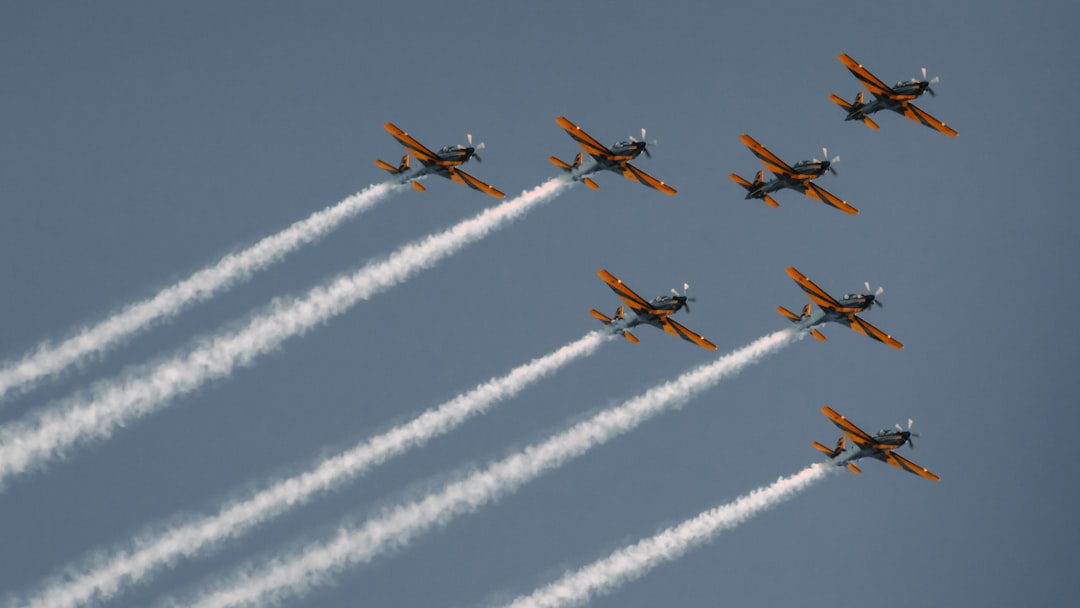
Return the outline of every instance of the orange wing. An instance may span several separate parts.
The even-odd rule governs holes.
[[[743,134],[739,138],[765,166],[771,172],[777,175],[794,175],[794,170],[788,165],[747,134]]]
[[[843,310],[840,303],[793,267],[786,268],[787,274],[807,293],[811,300],[820,306],[827,308],[838,310]]]
[[[587,153],[594,157],[602,157],[614,160],[618,160],[611,150],[586,133],[579,127],[564,117],[560,116],[555,120]]]
[[[845,417],[828,406],[823,406],[821,411],[846,435],[859,445],[865,446],[874,444],[873,438],[868,434],[852,423]]]
[[[848,317],[851,322],[851,328],[856,331],[866,336],[884,343],[894,348],[903,349],[904,345],[856,315],[852,314]]]
[[[888,451],[883,456],[886,463],[917,475],[932,481],[939,481],[940,477],[924,468],[901,456],[892,451]]]
[[[846,54],[841,54],[837,57],[869,91],[874,94],[899,100],[904,99],[912,99],[912,96],[897,96],[893,89],[877,78],[865,68]]]
[[[807,196],[811,197],[851,215],[856,215],[860,212],[855,208],[811,181],[805,183],[806,187],[804,192]]]
[[[637,181],[644,185],[658,190],[668,195],[675,195],[677,191],[663,182],[647,174],[629,163],[625,163],[620,166],[623,176],[629,179]]]
[[[700,346],[708,350],[716,350],[717,346],[706,339],[702,336],[691,331],[684,326],[665,316],[662,320],[663,329],[667,332],[671,333],[684,339]]]
[[[479,180],[462,170],[452,167],[447,167],[445,170],[448,177],[453,181],[471,188],[485,193],[496,198],[504,198],[505,194],[486,183]]]
[[[958,132],[911,103],[905,103],[903,106],[903,112],[904,116],[912,120],[920,123],[928,127],[936,130],[948,136],[953,137],[957,136]]]
[[[388,122],[383,126],[396,140],[419,159],[429,162],[440,164],[448,164],[443,161],[433,152],[421,144],[405,132],[392,123]]]
[[[606,270],[602,269],[597,273],[619,297],[633,310],[643,312],[648,312],[652,309],[648,302],[628,287]]]

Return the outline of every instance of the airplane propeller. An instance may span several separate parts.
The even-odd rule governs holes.
[[[895,425],[899,432],[908,432],[908,438],[907,442],[911,449],[914,449],[914,445],[912,437],[917,437],[921,436],[919,433],[911,432],[911,428],[913,423],[913,421],[910,417],[907,424],[907,428],[905,429],[898,423]]]
[[[838,155],[833,158],[824,162],[828,163],[827,170],[834,175],[837,175],[837,171],[833,167],[832,165],[840,161],[840,156]],[[828,155],[827,148],[823,147],[822,150],[824,158],[828,159]],[[813,162],[822,162],[815,158],[814,157]]]
[[[486,143],[482,142],[473,147],[472,138],[472,133],[467,134],[468,147],[473,149],[471,157],[476,159],[477,162],[482,162],[481,158],[476,152],[484,148]]]
[[[683,305],[688,315],[690,312],[689,302],[693,302],[697,299],[692,297],[687,297],[686,293],[689,287],[688,283],[684,283],[683,287],[683,291],[681,294],[674,288],[671,289],[671,292],[677,297],[684,298],[684,303]]]
[[[883,293],[884,289],[881,285],[875,291],[871,292],[871,288],[869,283],[867,280],[864,284],[867,290],[867,294],[873,296],[873,304],[884,309],[884,304],[877,298]]]
[[[646,129],[643,127],[641,130],[641,141],[647,145],[642,149],[647,158],[651,159],[651,154],[648,149],[648,146],[652,145],[656,145],[658,143],[655,139],[651,141],[645,141]],[[629,141],[636,143],[639,141],[633,135],[629,136]]]
[[[930,86],[939,82],[939,78],[936,76],[927,81],[927,71],[924,66],[921,70],[921,80],[913,77],[912,82],[915,83],[922,82],[926,82],[927,86],[926,91],[932,95],[930,96],[936,96],[936,94]]]

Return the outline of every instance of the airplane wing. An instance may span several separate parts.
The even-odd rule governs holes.
[[[622,283],[623,282],[612,275],[607,271],[601,268],[597,273],[608,285],[630,308],[636,312],[647,313],[652,310],[648,302]]]
[[[790,267],[785,270],[791,278],[796,281],[802,290],[807,293],[811,300],[824,308],[828,308],[838,310],[844,310],[840,303],[798,271],[794,267]]]
[[[616,159],[614,153],[604,145],[586,133],[579,127],[564,117],[560,116],[555,120],[587,153],[596,158]]]
[[[804,193],[808,196],[849,214],[856,215],[860,212],[850,205],[811,181],[807,181],[805,185]]]
[[[479,180],[462,170],[452,167],[447,167],[444,169],[440,169],[437,173],[442,176],[447,177],[453,181],[497,198],[504,198],[505,194],[486,183]]]
[[[940,477],[924,468],[901,456],[891,450],[884,453],[880,459],[889,464],[932,481],[938,481]]]
[[[689,330],[684,326],[666,316],[661,321],[664,330],[702,347],[708,350],[716,350],[717,346],[706,339],[704,337]]]
[[[637,181],[644,185],[658,190],[669,195],[675,195],[677,191],[663,182],[647,174],[629,163],[624,163],[618,166],[623,176],[629,179]]]
[[[419,160],[424,164],[451,164],[444,161],[436,154],[421,144],[405,132],[392,123],[388,122],[383,126],[394,138]]]
[[[822,411],[839,429],[853,441],[861,446],[871,446],[875,445],[873,438],[868,434],[852,423],[845,417],[828,406],[823,406]]]
[[[837,57],[865,87],[872,93],[879,96],[894,99],[900,99],[892,88],[877,78],[862,66],[846,54],[841,54]]]
[[[847,318],[850,322],[850,327],[854,330],[873,339],[880,341],[892,347],[899,349],[903,349],[904,345],[856,315],[852,314]]]
[[[743,134],[739,138],[765,166],[768,170],[777,175],[794,175],[794,170],[788,165],[747,134]]]
[[[953,137],[957,136],[958,132],[911,103],[904,103],[899,111],[906,117],[938,131],[948,136]]]

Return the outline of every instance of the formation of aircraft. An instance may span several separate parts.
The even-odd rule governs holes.
[[[437,153],[430,150],[392,123],[388,122],[383,126],[407,151],[397,167],[381,160],[375,160],[377,166],[400,178],[401,183],[409,183],[419,191],[423,192],[427,189],[416,181],[420,177],[431,174],[438,175],[497,198],[504,198],[504,193],[461,170],[457,167],[473,158],[482,162],[476,151],[483,148],[483,143],[473,146],[471,134],[467,136],[468,145],[445,146]],[[422,166],[417,168],[410,168],[410,154],[415,156]]]
[[[748,191],[745,198],[759,198],[774,208],[780,206],[769,194],[785,188],[799,191],[828,205],[852,215],[858,214],[858,210],[816,184],[812,181],[828,172],[837,173],[831,165],[839,160],[839,156],[829,160],[801,160],[791,167],[747,134],[743,134],[740,139],[775,177],[768,181],[763,181],[763,172],[759,170],[753,183],[732,172],[729,177]],[[823,152],[827,159],[827,150],[823,147]]]
[[[911,419],[906,430],[897,423],[895,432],[884,428],[874,435],[870,435],[828,406],[824,406],[821,411],[845,434],[838,441],[835,448],[831,449],[815,441],[810,445],[827,454],[837,466],[845,466],[854,473],[862,472],[852,461],[867,457],[876,459],[932,481],[941,479],[936,475],[894,452],[906,443],[913,448],[911,437],[918,435],[910,431]],[[850,452],[845,449],[845,436],[850,439],[857,447]]]
[[[883,290],[879,287],[874,293],[858,294],[847,294],[839,299],[834,298],[793,267],[787,267],[786,272],[800,287],[818,307],[818,311],[812,311],[811,305],[807,303],[800,316],[781,306],[776,307],[779,312],[797,325],[799,330],[809,330],[814,337],[822,341],[826,339],[815,326],[830,322],[834,322],[845,325],[862,334],[898,349],[904,348],[902,344],[856,315],[874,305],[883,306],[877,298]],[[865,284],[869,292],[869,283]]]
[[[684,283],[684,293],[680,294],[672,288],[673,295],[661,295],[650,301],[644,299],[607,271],[602,269],[597,272],[600,277],[623,301],[626,307],[630,309],[630,315],[624,314],[624,306],[619,306],[612,318],[594,309],[589,312],[609,327],[611,331],[619,333],[633,343],[638,343],[639,339],[628,330],[640,324],[651,325],[709,350],[716,350],[717,346],[700,335],[691,331],[669,317],[684,307],[689,312],[688,302],[694,300],[684,295],[688,286]]]
[[[595,160],[594,164],[582,168],[582,153],[578,153],[573,164],[569,164],[553,156],[548,157],[552,163],[571,174],[574,181],[580,181],[596,191],[599,187],[588,175],[605,170],[611,171],[672,196],[678,192],[673,188],[640,170],[629,163],[643,152],[651,159],[648,149],[648,142],[644,141],[645,129],[641,130],[642,140],[637,140],[631,136],[629,140],[617,142],[609,149],[564,117],[556,117],[556,122]]]
[[[745,133],[739,138],[774,177],[766,181],[760,169],[752,182],[732,172],[729,177],[746,190],[746,199],[758,199],[773,207],[779,206],[771,194],[789,188],[853,216],[860,211],[814,182],[827,172],[837,174],[833,164],[839,161],[839,156],[829,159],[827,150],[822,148],[824,160],[805,160],[789,165]],[[834,321],[893,348],[902,349],[903,344],[861,318],[859,314],[876,305],[880,306],[881,287],[872,293],[866,282],[867,293],[846,295],[836,299],[791,266],[785,271],[812,300],[798,315],[779,305],[776,309],[801,331],[807,331],[821,342],[826,339],[816,326]],[[867,103],[862,92],[850,103],[833,94],[829,98],[847,112],[846,120],[858,120],[875,130],[880,128],[869,115],[888,109],[947,135],[955,136],[959,133],[911,103],[925,93],[935,94],[931,87],[938,79],[927,80],[925,67],[921,78],[888,86],[845,53],[838,58],[875,98]],[[597,274],[624,301],[611,317],[591,308],[590,313],[610,329],[636,344],[640,341],[630,330],[639,325],[651,325],[711,351],[718,346],[670,318],[684,307],[689,312],[690,297],[673,289],[671,294],[645,300],[604,268]],[[642,153],[651,158],[643,128],[640,140],[632,137],[607,147],[561,115],[555,121],[595,161],[583,167],[584,154],[579,151],[572,165],[551,155],[550,162],[570,174],[570,178],[596,190],[600,188],[591,176],[601,171],[611,171],[672,196],[678,191],[631,164]],[[461,170],[458,166],[474,158],[481,161],[476,153],[484,144],[473,145],[471,134],[466,145],[447,146],[434,153],[390,122],[383,127],[407,150],[398,167],[377,159],[375,164],[423,193],[426,189],[415,180],[432,173],[501,199],[504,193]],[[869,435],[826,405],[822,411],[844,434],[832,449],[813,441],[813,447],[829,455],[836,465],[861,473],[852,461],[871,457],[935,482],[940,477],[895,453],[896,449],[911,442],[910,419],[908,429],[885,430]],[[409,167],[412,155],[420,162],[421,167]],[[857,447],[849,451],[844,445],[849,438]]]
[[[839,59],[875,98],[872,102],[864,103],[863,93],[859,92],[851,104],[833,93],[829,98],[847,112],[846,120],[858,120],[875,130],[880,127],[868,116],[881,110],[891,110],[928,127],[949,136],[956,137],[958,132],[911,103],[915,99],[927,92],[934,96],[931,84],[936,83],[937,77],[926,81],[926,69],[922,68],[922,80],[913,77],[910,81],[901,81],[891,87],[877,78],[864,67],[846,54],[839,54]]]

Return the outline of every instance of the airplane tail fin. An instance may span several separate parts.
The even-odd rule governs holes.
[[[624,315],[624,307],[620,305],[615,312],[613,317],[609,317],[594,309],[590,309],[590,314],[601,321],[606,325],[610,325],[616,321],[623,319]],[[629,331],[623,330],[619,332],[629,341],[635,344],[639,343],[639,339]]]
[[[730,178],[745,189],[748,192],[752,192],[763,183],[763,172],[759,170],[755,177],[755,181],[752,183],[738,175],[733,173],[729,174]],[[774,208],[779,207],[779,204],[767,194],[759,193],[756,195],[747,194],[747,198],[761,198],[765,203]]]
[[[830,100],[837,104],[847,112],[846,120],[860,120],[869,127],[874,130],[878,130],[879,126],[871,119],[861,112],[866,104],[864,104],[864,94],[860,91],[852,103],[847,102],[835,94],[830,95]]]
[[[375,164],[381,168],[391,173],[396,175],[408,170],[410,163],[410,158],[408,154],[403,156],[399,166],[395,167],[379,159],[376,159]]]

